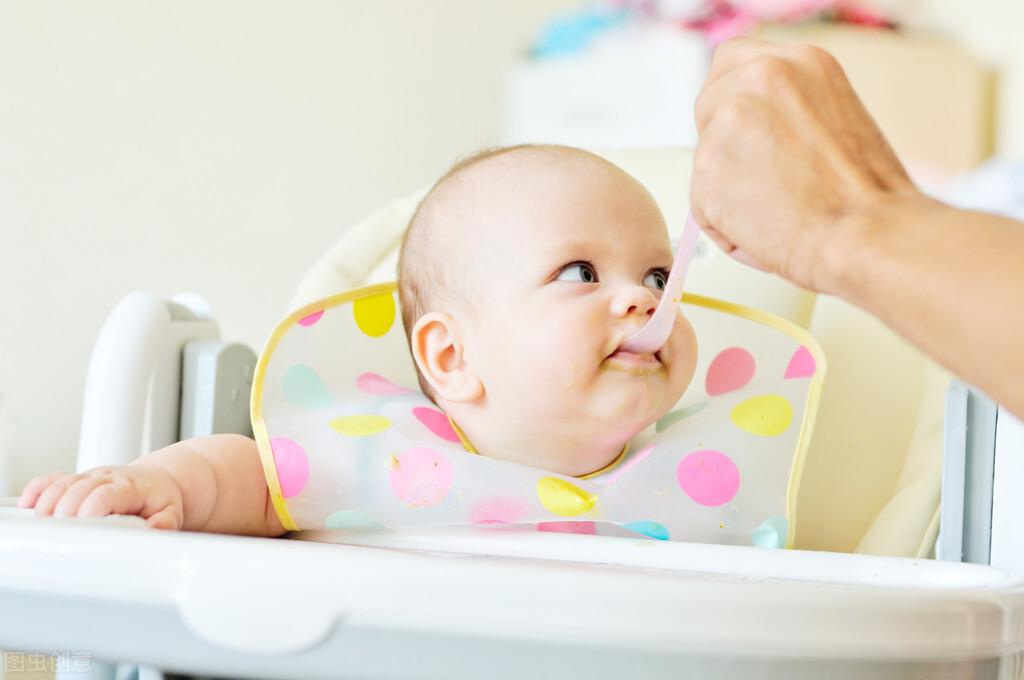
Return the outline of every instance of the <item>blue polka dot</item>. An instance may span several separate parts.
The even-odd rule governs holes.
[[[788,526],[787,520],[783,517],[773,517],[766,520],[752,532],[751,537],[752,544],[757,547],[769,549],[775,549],[784,548],[787,540]]]
[[[332,529],[364,529],[377,527],[381,526],[370,517],[361,511],[353,510],[339,510],[330,514],[325,521],[325,528]]]
[[[628,530],[636,532],[658,540],[669,540],[669,533],[666,527],[656,522],[644,520],[636,521],[621,525]]]

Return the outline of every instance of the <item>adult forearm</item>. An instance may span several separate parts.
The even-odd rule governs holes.
[[[830,258],[831,279],[821,287],[872,313],[953,372],[986,392],[1016,415],[1024,417],[1024,235],[1024,224],[995,215],[957,209],[913,192],[894,194],[839,223]]]

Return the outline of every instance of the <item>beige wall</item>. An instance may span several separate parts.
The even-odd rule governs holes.
[[[931,30],[954,39],[996,69],[998,80],[995,151],[999,154],[1024,159],[1024,39],[1024,2],[1017,0],[907,0],[915,10],[908,16],[915,26]]]
[[[289,3],[238,1],[145,3],[127,0],[97,2],[20,0],[0,3],[0,353],[0,391],[16,427],[11,476],[16,490],[32,475],[73,465],[87,359],[103,318],[122,295],[138,288],[166,296],[188,289],[205,294],[219,314],[223,336],[259,347],[284,308],[301,272],[339,235],[339,231],[389,198],[431,181],[459,152],[495,142],[499,127],[503,70],[543,19],[576,0],[406,0]]]
[[[16,422],[11,477],[17,489],[34,473],[72,467],[87,359],[103,317],[123,294],[139,288],[167,296],[186,289],[203,293],[218,312],[224,336],[259,346],[282,310],[300,273],[351,223],[389,198],[430,181],[460,151],[495,142],[499,125],[503,70],[542,20],[580,0],[389,0],[369,2],[176,2],[11,0],[0,4],[0,309],[0,386],[7,415]],[[997,151],[1024,157],[1024,49],[1019,48],[1024,4],[1002,0],[905,0],[916,25],[956,37],[1000,70],[1002,78]]]

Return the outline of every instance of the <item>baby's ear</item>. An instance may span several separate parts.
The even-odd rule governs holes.
[[[439,398],[454,403],[475,401],[483,394],[483,385],[476,373],[466,360],[459,326],[451,316],[437,312],[431,312],[422,316],[415,324],[411,332],[410,341],[413,357],[421,373]]]

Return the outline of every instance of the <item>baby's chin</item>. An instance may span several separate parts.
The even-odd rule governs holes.
[[[660,409],[650,412],[635,412],[623,413],[617,418],[610,411],[587,429],[588,437],[574,446],[566,446],[562,451],[551,458],[546,466],[551,471],[573,476],[585,475],[602,469],[615,461],[631,440],[657,421],[668,409]]]
[[[667,412],[678,401],[679,395],[670,394],[670,387],[663,375],[660,380],[650,381],[635,377],[625,378],[626,388],[615,385],[593,403],[593,411],[608,421],[617,423],[632,433],[630,437],[640,432]]]

